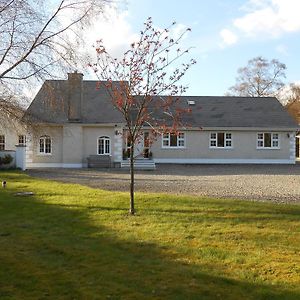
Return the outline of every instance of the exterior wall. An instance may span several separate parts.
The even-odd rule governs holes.
[[[72,124],[71,124],[64,125],[63,130],[62,156],[62,162],[66,165],[77,167],[81,167],[83,162],[83,132],[82,125]]]
[[[3,127],[0,126],[0,135],[4,135],[5,137],[5,150],[7,150],[11,151],[12,150],[16,150],[16,147],[15,147],[18,143],[18,136],[21,135],[26,135],[26,130],[25,128],[21,126]]]
[[[185,132],[185,148],[162,148],[162,140],[160,136],[151,147],[155,163],[295,163],[295,134],[292,132],[278,132],[280,149],[257,149],[257,132],[271,132],[267,130],[261,131],[225,131],[232,133],[232,148],[228,149],[225,148],[213,149],[209,147],[210,137],[210,131],[189,130]],[[121,162],[122,158],[122,128],[97,126],[83,126],[80,124],[68,124],[63,126],[41,127],[38,133],[33,134],[32,142],[28,141],[27,158],[27,167],[87,167],[87,157],[91,155],[97,155],[98,147],[98,138],[102,136],[110,137],[111,161],[115,163]],[[51,155],[39,154],[39,136],[48,135],[52,138],[52,151]]]
[[[91,155],[97,155],[98,145],[98,138],[102,136],[107,136],[110,138],[111,160],[113,162],[120,162],[122,159],[122,135],[116,133],[117,130],[120,134],[123,128],[97,126],[82,126],[82,124],[75,124],[70,123],[63,126],[42,127],[32,135],[31,142],[28,142],[27,156],[26,159],[28,168],[39,167],[55,167],[78,168],[87,166],[87,157]],[[52,142],[52,154],[39,154],[39,136],[50,135]]]
[[[83,127],[83,161],[85,165],[87,162],[87,157],[90,155],[97,155],[98,149],[98,138],[102,136],[107,136],[110,138],[111,162],[120,162],[122,158],[122,135],[116,134],[116,130],[119,134],[122,132],[121,128],[111,127],[98,127]]]
[[[45,127],[47,126],[38,128],[35,132],[30,135],[32,136],[28,139],[27,146],[27,151],[28,153],[26,158],[27,160],[27,167],[48,167],[54,166],[59,167],[63,162],[63,130],[62,126],[53,126]],[[51,154],[39,154],[39,137],[46,135],[51,136],[52,145],[52,149]],[[72,153],[73,149],[70,149],[69,152]]]
[[[294,153],[293,142],[295,136],[293,132],[275,132],[279,134],[279,141],[280,149],[257,149],[257,132],[270,132],[269,130],[257,131],[225,131],[232,133],[232,148],[228,149],[224,148],[209,148],[210,136],[210,131],[206,131],[185,131],[185,148],[172,149],[162,148],[162,140],[160,136],[157,141],[154,142],[151,148],[155,162],[162,163],[260,163],[294,163],[295,159]],[[223,132],[220,130],[216,130],[215,132]]]

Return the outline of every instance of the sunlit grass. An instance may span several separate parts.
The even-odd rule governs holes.
[[[0,180],[7,180],[7,189],[0,189],[0,299],[271,299],[300,299],[300,205],[291,206],[240,201],[211,199],[188,196],[138,193],[136,198],[137,216],[128,216],[128,194],[91,189],[83,186],[36,179],[17,172],[0,172]],[[13,195],[19,191],[33,191],[35,196],[23,197]]]

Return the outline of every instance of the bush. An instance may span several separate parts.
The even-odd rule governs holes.
[[[4,157],[0,157],[0,165],[4,165],[9,164],[13,161],[13,157],[9,154],[5,155]]]
[[[151,151],[149,150],[151,149],[144,149],[143,156],[145,158],[147,158],[152,159],[153,155]]]

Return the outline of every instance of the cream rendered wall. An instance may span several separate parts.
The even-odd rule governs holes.
[[[16,147],[15,147],[18,143],[19,142],[18,137],[20,135],[26,135],[26,129],[20,125],[21,126],[5,126],[1,127],[0,125],[0,135],[4,135],[5,137],[5,150],[16,150]]]
[[[80,167],[83,162],[83,132],[82,125],[76,124],[67,124],[63,126],[63,133],[62,156],[62,160],[63,164],[68,165],[70,165],[76,167]]]
[[[56,164],[63,164],[63,126],[50,126],[48,127],[39,127],[31,136],[31,140],[28,144],[28,151],[31,155],[27,157],[28,164],[26,165],[29,167],[46,167],[48,166],[43,164],[49,164],[48,167],[55,166],[60,166]],[[45,135],[50,136],[52,141],[52,154],[39,154],[39,138]],[[72,152],[72,149],[69,150]]]
[[[112,161],[116,162],[121,160],[120,154],[122,150],[121,142],[119,142],[120,136],[115,134],[116,128],[114,127],[105,127],[90,126],[86,127],[83,127],[83,162],[87,164],[87,157],[90,155],[97,155],[98,148],[98,138],[102,136],[108,136],[110,139],[111,162]]]
[[[271,132],[267,130],[263,131],[225,131],[232,133],[232,143],[233,147],[230,149],[223,148],[215,149],[209,148],[210,135],[210,131],[201,130],[203,131],[185,131],[185,148],[172,149],[168,148],[166,149],[162,148],[162,140],[160,136],[154,143],[151,148],[153,155],[153,157],[158,163],[161,158],[161,162],[166,159],[174,159],[174,163],[178,159],[220,159],[235,160],[233,159],[269,160],[273,159],[280,160],[290,160],[292,152],[291,140],[293,139],[293,133],[275,131],[279,133],[280,149],[256,149],[257,141],[257,132]],[[217,131],[222,133],[222,130]]]

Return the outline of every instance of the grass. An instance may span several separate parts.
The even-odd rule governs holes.
[[[138,214],[133,217],[128,215],[128,194],[104,191],[73,184],[65,184],[32,178],[20,172],[7,172],[0,172],[0,180],[8,180],[7,189],[0,189],[0,299],[186,299],[300,299],[300,205],[291,206],[240,201],[211,199],[188,196],[177,196],[161,194],[137,194],[136,201]],[[19,191],[33,191],[35,196],[23,197],[13,195]]]

